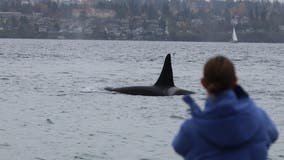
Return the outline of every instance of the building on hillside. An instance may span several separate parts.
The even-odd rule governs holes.
[[[51,0],[59,4],[63,4],[70,5],[75,4],[79,4],[83,1],[81,0]]]
[[[279,25],[279,27],[278,27],[280,32],[284,32],[284,25]]]
[[[81,16],[89,17],[102,18],[102,19],[107,18],[114,18],[116,16],[116,12],[114,10],[108,9],[100,9],[88,8],[86,9],[73,9],[72,12],[73,17],[76,17],[77,18]]]
[[[198,27],[204,24],[203,20],[198,18],[193,19],[191,21],[191,25],[197,27]]]
[[[23,15],[19,12],[0,12],[0,17],[3,18],[19,17],[20,17]]]
[[[19,18],[23,15],[19,12],[0,12],[0,22],[1,24],[5,24],[10,20],[12,20],[15,19],[13,20],[18,19],[16,20],[21,19]]]

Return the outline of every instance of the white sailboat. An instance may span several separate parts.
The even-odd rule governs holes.
[[[237,35],[235,29],[234,25],[233,27],[232,40],[231,42],[233,43],[237,43],[238,41]]]

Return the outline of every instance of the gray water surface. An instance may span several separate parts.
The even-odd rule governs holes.
[[[186,106],[182,101],[180,96],[166,97],[149,97],[124,95],[107,92],[103,88],[107,86],[116,87],[134,85],[152,85],[159,76],[166,53],[173,53],[172,59],[175,82],[178,87],[188,89],[198,93],[193,96],[199,104],[203,105],[206,94],[200,84],[203,65],[209,57],[218,54],[225,55],[232,59],[236,66],[240,84],[245,88],[259,105],[266,110],[275,122],[281,134],[278,141],[270,148],[270,158],[274,160],[284,159],[284,138],[282,134],[284,127],[284,44],[216,43],[164,42],[122,41],[53,40],[52,40],[0,39],[0,153],[1,159],[14,160],[70,160],[74,159],[93,160],[165,160],[182,159],[171,149],[171,142],[180,125],[184,119],[189,117]]]

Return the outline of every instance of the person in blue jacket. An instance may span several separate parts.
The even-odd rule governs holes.
[[[173,146],[174,150],[186,160],[266,160],[268,155],[268,151],[271,144],[277,140],[278,136],[278,132],[275,126],[265,111],[258,107],[243,89],[237,83],[237,79],[233,63],[227,58],[223,56],[217,56],[208,60],[204,67],[201,83],[208,92],[208,97],[206,101],[204,111],[200,110],[197,105],[191,97],[187,96],[184,97],[184,101],[190,105],[192,117],[193,118],[185,120],[175,138],[174,137]]]

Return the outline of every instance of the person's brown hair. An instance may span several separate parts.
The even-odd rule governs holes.
[[[203,79],[206,85],[206,87],[209,93],[213,94],[217,94],[228,89],[233,88],[235,83],[237,79],[234,66],[232,62],[227,58],[223,56],[215,56],[217,57],[210,58],[207,62],[204,67],[203,73],[204,78]]]

